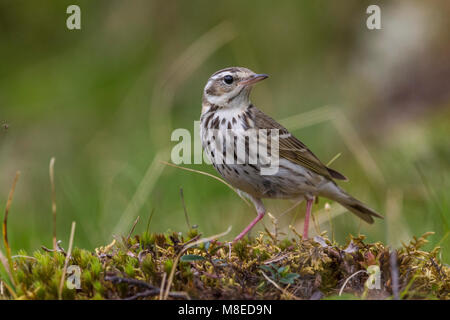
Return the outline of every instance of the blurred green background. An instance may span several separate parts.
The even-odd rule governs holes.
[[[450,188],[450,44],[448,40],[450,3],[446,1],[282,1],[132,1],[3,1],[0,5],[0,197],[4,209],[15,171],[22,171],[8,220],[9,239],[14,253],[21,248],[33,251],[43,245],[51,247],[52,235],[51,190],[48,170],[51,157],[56,157],[57,238],[67,247],[71,221],[77,221],[75,245],[91,249],[110,242],[114,234],[127,234],[137,216],[142,217],[135,230],[142,232],[153,209],[152,231],[187,231],[180,191],[183,187],[186,208],[191,224],[196,224],[205,236],[234,227],[225,238],[232,239],[256,214],[225,185],[209,177],[162,165],[157,160],[169,160],[168,153],[175,144],[169,137],[174,128],[193,129],[193,121],[199,119],[203,86],[212,72],[228,66],[244,66],[271,77],[253,89],[252,100],[255,105],[287,126],[326,163],[341,152],[331,166],[349,176],[350,182],[341,184],[345,189],[385,215],[386,219],[369,226],[333,204],[328,214],[324,212],[324,199],[313,207],[320,229],[340,242],[348,241],[349,234],[365,233],[370,241],[384,241],[396,246],[427,231],[435,231],[428,246],[441,245],[443,261],[449,262]],[[293,201],[266,201],[269,213],[278,218],[278,228],[287,234],[289,223],[300,231],[304,214],[304,204],[286,213]],[[378,4],[381,9],[382,30],[367,30],[368,4]],[[81,30],[68,30],[66,9],[72,3],[81,7]],[[191,168],[217,175],[209,165],[184,165]],[[272,219],[265,217],[264,224],[273,231]]]

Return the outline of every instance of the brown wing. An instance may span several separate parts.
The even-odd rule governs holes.
[[[257,128],[260,129],[278,129],[280,137],[279,142],[279,154],[280,158],[283,158],[309,169],[316,173],[328,178],[328,179],[333,180],[331,179],[348,180],[345,176],[334,170],[326,167],[314,154],[314,153],[307,148],[308,147],[295,137],[285,128],[273,119],[265,114],[254,106],[251,106],[251,112],[254,116],[253,119]]]

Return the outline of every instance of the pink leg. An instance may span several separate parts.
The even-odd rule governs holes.
[[[233,243],[234,243],[240,240],[263,218],[265,214],[265,209],[263,205],[261,200],[251,197],[249,197],[255,205],[258,215],[233,241]]]
[[[236,242],[243,238],[254,226],[254,225],[262,219],[265,213],[266,212],[261,212],[263,213],[258,213],[258,215],[242,232],[232,241],[235,242]]]
[[[303,235],[303,239],[308,239],[309,221],[312,209],[313,201],[314,203],[314,198],[307,200],[306,207],[306,213],[305,218]]]

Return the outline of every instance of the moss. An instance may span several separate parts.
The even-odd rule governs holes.
[[[175,266],[169,299],[187,298],[204,299],[284,299],[320,297],[328,299],[390,299],[393,295],[391,256],[392,249],[379,242],[367,244],[363,236],[351,237],[349,243],[342,246],[332,242],[324,236],[302,241],[301,237],[277,241],[263,233],[235,244],[231,247],[213,242],[206,242],[186,249],[185,245],[201,238],[197,229],[190,229],[186,236],[179,233],[154,234],[144,233],[127,239],[123,238],[93,252],[75,247],[68,264],[80,266],[81,276],[81,289],[71,289],[64,283],[62,294],[63,299],[105,299],[142,298],[142,292],[151,292],[143,298],[157,299],[164,278],[167,284],[171,271]],[[399,279],[399,296],[404,299],[450,299],[450,268],[439,261],[439,247],[427,252],[422,250],[431,232],[419,237],[414,237],[411,242],[396,250],[397,268]],[[64,266],[65,252],[36,251],[30,258],[23,250],[14,261],[14,271],[18,284],[14,289],[19,299],[57,299],[59,295],[59,286]],[[368,270],[380,270],[380,288],[367,289]],[[9,293],[6,289],[0,298],[10,299]],[[343,295],[338,295],[342,287]]]
[[[173,262],[172,259],[169,259],[164,262],[164,271],[167,275],[168,274],[171,272],[173,266]]]

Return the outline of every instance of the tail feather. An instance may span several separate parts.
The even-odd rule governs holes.
[[[383,216],[382,216],[374,210],[368,207],[363,203],[350,195],[337,186],[336,184],[332,183],[332,187],[329,183],[322,191],[322,195],[326,197],[336,201],[351,212],[358,216],[363,220],[370,224],[374,223],[373,217],[375,217],[383,219]]]
[[[328,171],[332,178],[339,180],[348,181],[348,178],[344,176],[344,175],[337,171],[330,168],[327,168]]]
[[[374,223],[374,221],[373,217],[375,217],[383,219],[383,217],[379,214],[366,206],[358,200],[352,197],[351,196],[351,201],[350,203],[346,203],[340,202],[340,204],[359,217],[370,224]]]

